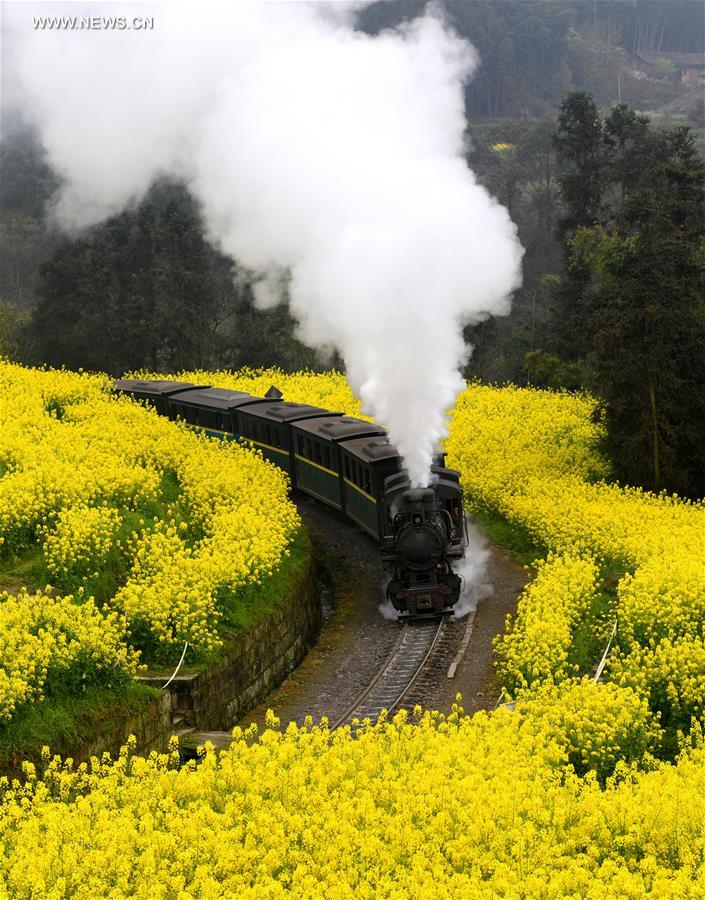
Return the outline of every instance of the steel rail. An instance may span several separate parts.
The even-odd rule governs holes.
[[[404,662],[404,651],[413,633],[429,630],[426,625],[412,625],[406,622],[388,658],[383,666],[364,690],[346,710],[343,714],[336,719],[331,726],[331,730],[335,730],[355,717],[362,718],[375,715],[365,712],[365,703],[376,688],[393,669]],[[390,712],[396,708],[416,683],[427,662],[436,646],[443,629],[444,618],[441,618],[432,637],[419,661],[415,662],[413,654],[411,660],[414,670],[408,675],[401,673],[406,682],[396,688],[393,695],[394,699],[384,707]],[[409,648],[412,654],[414,648]]]

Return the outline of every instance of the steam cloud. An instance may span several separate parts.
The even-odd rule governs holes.
[[[183,178],[201,203],[210,240],[260,276],[256,301],[265,306],[277,301],[286,280],[301,339],[312,346],[338,347],[366,411],[385,424],[405,460],[413,483],[427,484],[432,456],[445,432],[445,412],[464,385],[458,371],[467,354],[461,327],[508,312],[510,293],[519,285],[522,250],[507,212],[479,185],[464,159],[463,83],[479,63],[471,45],[455,36],[434,8],[401,29],[372,37],[353,30],[356,4],[236,3],[225,5],[68,5],[59,10],[62,15],[154,15],[153,31],[31,30],[31,14],[57,14],[56,4],[21,5],[11,14],[13,96],[39,129],[49,162],[64,179],[52,214],[68,230],[90,226],[137,200],[161,174]]]
[[[464,558],[454,568],[454,572],[463,578],[463,587],[459,601],[454,608],[454,618],[463,618],[476,610],[480,602],[486,599],[493,594],[494,590],[489,577],[488,568],[491,554],[487,541],[482,533],[471,522],[467,520],[468,542]]]

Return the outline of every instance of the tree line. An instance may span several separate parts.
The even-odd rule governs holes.
[[[10,354],[29,362],[105,371],[117,375],[137,367],[170,372],[185,368],[203,368],[282,365],[289,368],[319,368],[327,364],[315,351],[301,344],[294,336],[295,325],[285,305],[263,312],[254,307],[250,274],[207,242],[198,206],[183,184],[165,181],[154,185],[139,204],[76,236],[60,236],[47,228],[47,258],[26,282],[32,293],[32,308],[0,301],[0,353]]]
[[[699,498],[705,494],[705,162],[695,149],[695,137],[687,126],[658,131],[651,127],[648,118],[621,103],[602,118],[591,96],[580,92],[571,95],[561,108],[555,140],[558,157],[566,169],[559,180],[564,208],[558,224],[564,255],[564,275],[556,285],[551,334],[554,348],[560,358],[583,364],[588,385],[599,398],[607,430],[606,449],[624,482]]]
[[[672,50],[705,53],[705,9],[699,0],[480,0],[443,0],[441,5],[454,29],[472,42],[480,57],[480,66],[466,87],[466,105],[469,118],[538,117],[555,114],[564,97],[575,88],[590,91],[600,105],[624,100],[648,108],[678,96],[673,84],[647,82],[633,75],[632,54],[646,51],[657,53]],[[426,5],[425,0],[383,0],[362,10],[361,27],[373,34],[418,15]]]

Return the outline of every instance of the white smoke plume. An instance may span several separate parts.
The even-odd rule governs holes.
[[[446,430],[446,411],[464,385],[458,371],[467,356],[461,327],[508,311],[510,293],[519,285],[522,250],[507,212],[480,186],[464,160],[463,84],[479,63],[473,48],[449,29],[435,8],[400,29],[371,36],[353,30],[354,4],[241,2],[224,4],[19,4],[8,11],[13,83],[5,89],[39,129],[49,163],[64,179],[53,212],[64,228],[77,229],[94,224],[140,198],[157,176],[170,175],[184,179],[200,202],[211,241],[258,275],[257,302],[270,305],[285,282],[302,340],[314,346],[337,346],[366,411],[386,426],[406,462],[413,484],[427,484],[432,456]],[[154,16],[153,30],[33,30],[32,15],[133,15]]]
[[[454,572],[463,578],[463,586],[460,598],[453,611],[455,618],[463,618],[476,610],[480,602],[493,594],[494,590],[489,578],[488,567],[491,554],[488,543],[484,536],[471,522],[467,520],[468,538],[468,545],[466,549],[464,558],[454,567]]]

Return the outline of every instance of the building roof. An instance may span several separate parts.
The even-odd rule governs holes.
[[[354,417],[337,415],[326,418],[316,418],[303,420],[296,423],[296,429],[311,433],[319,438],[336,443],[356,438],[387,435],[384,429],[372,423]]]
[[[687,67],[701,67],[705,68],[705,54],[701,53],[666,51],[660,52],[641,52],[635,53],[636,57],[648,63],[653,63],[660,59],[665,59],[678,66]]]

